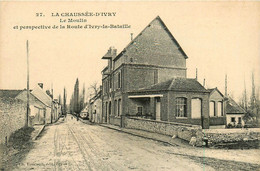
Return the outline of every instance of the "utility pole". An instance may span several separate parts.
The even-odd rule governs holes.
[[[51,100],[52,98],[51,105],[51,123],[53,123],[53,82],[51,85],[51,95],[52,93]]]
[[[225,74],[225,95],[227,98],[227,74]]]
[[[25,127],[28,127],[29,117],[29,111],[30,113],[29,105],[30,107],[29,102],[29,92],[30,94],[29,85],[29,46],[28,39],[26,43],[27,51],[27,105],[26,120]]]

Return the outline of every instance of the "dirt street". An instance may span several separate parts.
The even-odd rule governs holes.
[[[41,137],[36,141],[35,146],[18,166],[17,170],[103,170],[186,170],[201,170],[205,171],[216,170],[230,170],[230,167],[237,167],[242,170],[247,169],[253,170],[257,167],[251,164],[235,162],[225,161],[210,159],[208,163],[206,163],[204,158],[188,155],[181,147],[175,147],[151,140],[123,133],[96,125],[85,124],[68,115],[64,122],[60,121],[53,125],[46,127]]]

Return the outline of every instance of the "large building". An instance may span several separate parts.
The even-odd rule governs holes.
[[[158,16],[118,54],[116,49],[112,47],[107,52],[102,58],[108,61],[108,65],[102,70],[102,102],[103,122],[108,122],[116,125],[120,125],[121,115],[138,116],[145,116],[156,120],[176,122],[186,123],[200,125],[204,128],[209,128],[209,91],[204,88],[201,84],[194,79],[186,78],[186,62],[187,56],[179,44],[168,29],[159,16]]]

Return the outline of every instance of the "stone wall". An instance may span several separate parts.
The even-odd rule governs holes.
[[[121,118],[119,117],[110,116],[110,124],[118,126],[122,125],[121,124]]]
[[[240,129],[201,129],[201,127],[196,125],[185,124],[172,122],[159,121],[144,119],[140,118],[126,117],[124,122],[125,128],[129,128],[134,129],[157,133],[170,136],[175,136],[186,141],[190,142],[191,138],[194,137],[196,138],[195,146],[202,146],[204,141],[208,140],[208,147],[213,146],[217,144],[226,143],[245,142],[253,140],[256,141],[260,141],[260,128]]]
[[[208,142],[209,146],[213,146],[216,144],[223,143],[238,142],[254,140],[260,140],[260,129],[258,128],[252,128],[248,129],[213,129],[203,130],[204,137],[205,136],[208,140]]]
[[[0,143],[1,144],[6,142],[7,139],[7,142],[9,138],[12,133],[17,130],[25,126],[26,118],[26,103],[18,99],[4,98],[0,98]]]
[[[137,129],[152,132],[170,136],[176,136],[181,139],[188,141],[190,141],[192,137],[196,137],[197,141],[197,146],[201,146],[202,144],[202,136],[203,136],[201,127],[196,125],[185,124],[170,122],[158,121],[145,119],[137,118],[132,118],[126,117],[125,120],[125,126],[126,128]]]

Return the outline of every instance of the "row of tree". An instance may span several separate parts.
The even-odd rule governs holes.
[[[256,126],[259,125],[258,121],[259,123],[260,108],[259,91],[259,86],[257,89],[257,91],[256,91],[254,79],[254,74],[252,71],[252,77],[251,81],[252,81],[251,89],[252,87],[250,99],[248,101],[248,96],[247,92],[246,85],[245,85],[243,93],[239,103],[241,107],[243,107],[246,112],[244,119],[246,123],[252,123],[256,125]]]
[[[83,84],[83,88],[81,92],[79,89],[79,81],[77,77],[74,87],[74,90],[70,100],[69,109],[70,113],[75,114],[73,113],[79,114],[81,110],[85,107],[86,103],[85,102],[85,84]]]
[[[78,114],[82,111],[87,104],[87,102],[85,102],[87,97],[85,97],[86,93],[85,88],[85,84],[83,84],[83,87],[81,91],[80,92],[79,85],[79,81],[77,77],[74,87],[74,90],[71,96],[69,105],[67,105],[67,92],[65,86],[64,88],[63,95],[63,99],[59,94],[58,100],[62,107],[62,112],[65,116],[68,112],[74,114]],[[91,84],[89,88],[88,87],[90,97],[94,96],[98,93],[99,89],[97,85],[97,82],[93,82],[95,83]],[[46,92],[46,93],[51,95],[50,91]]]

